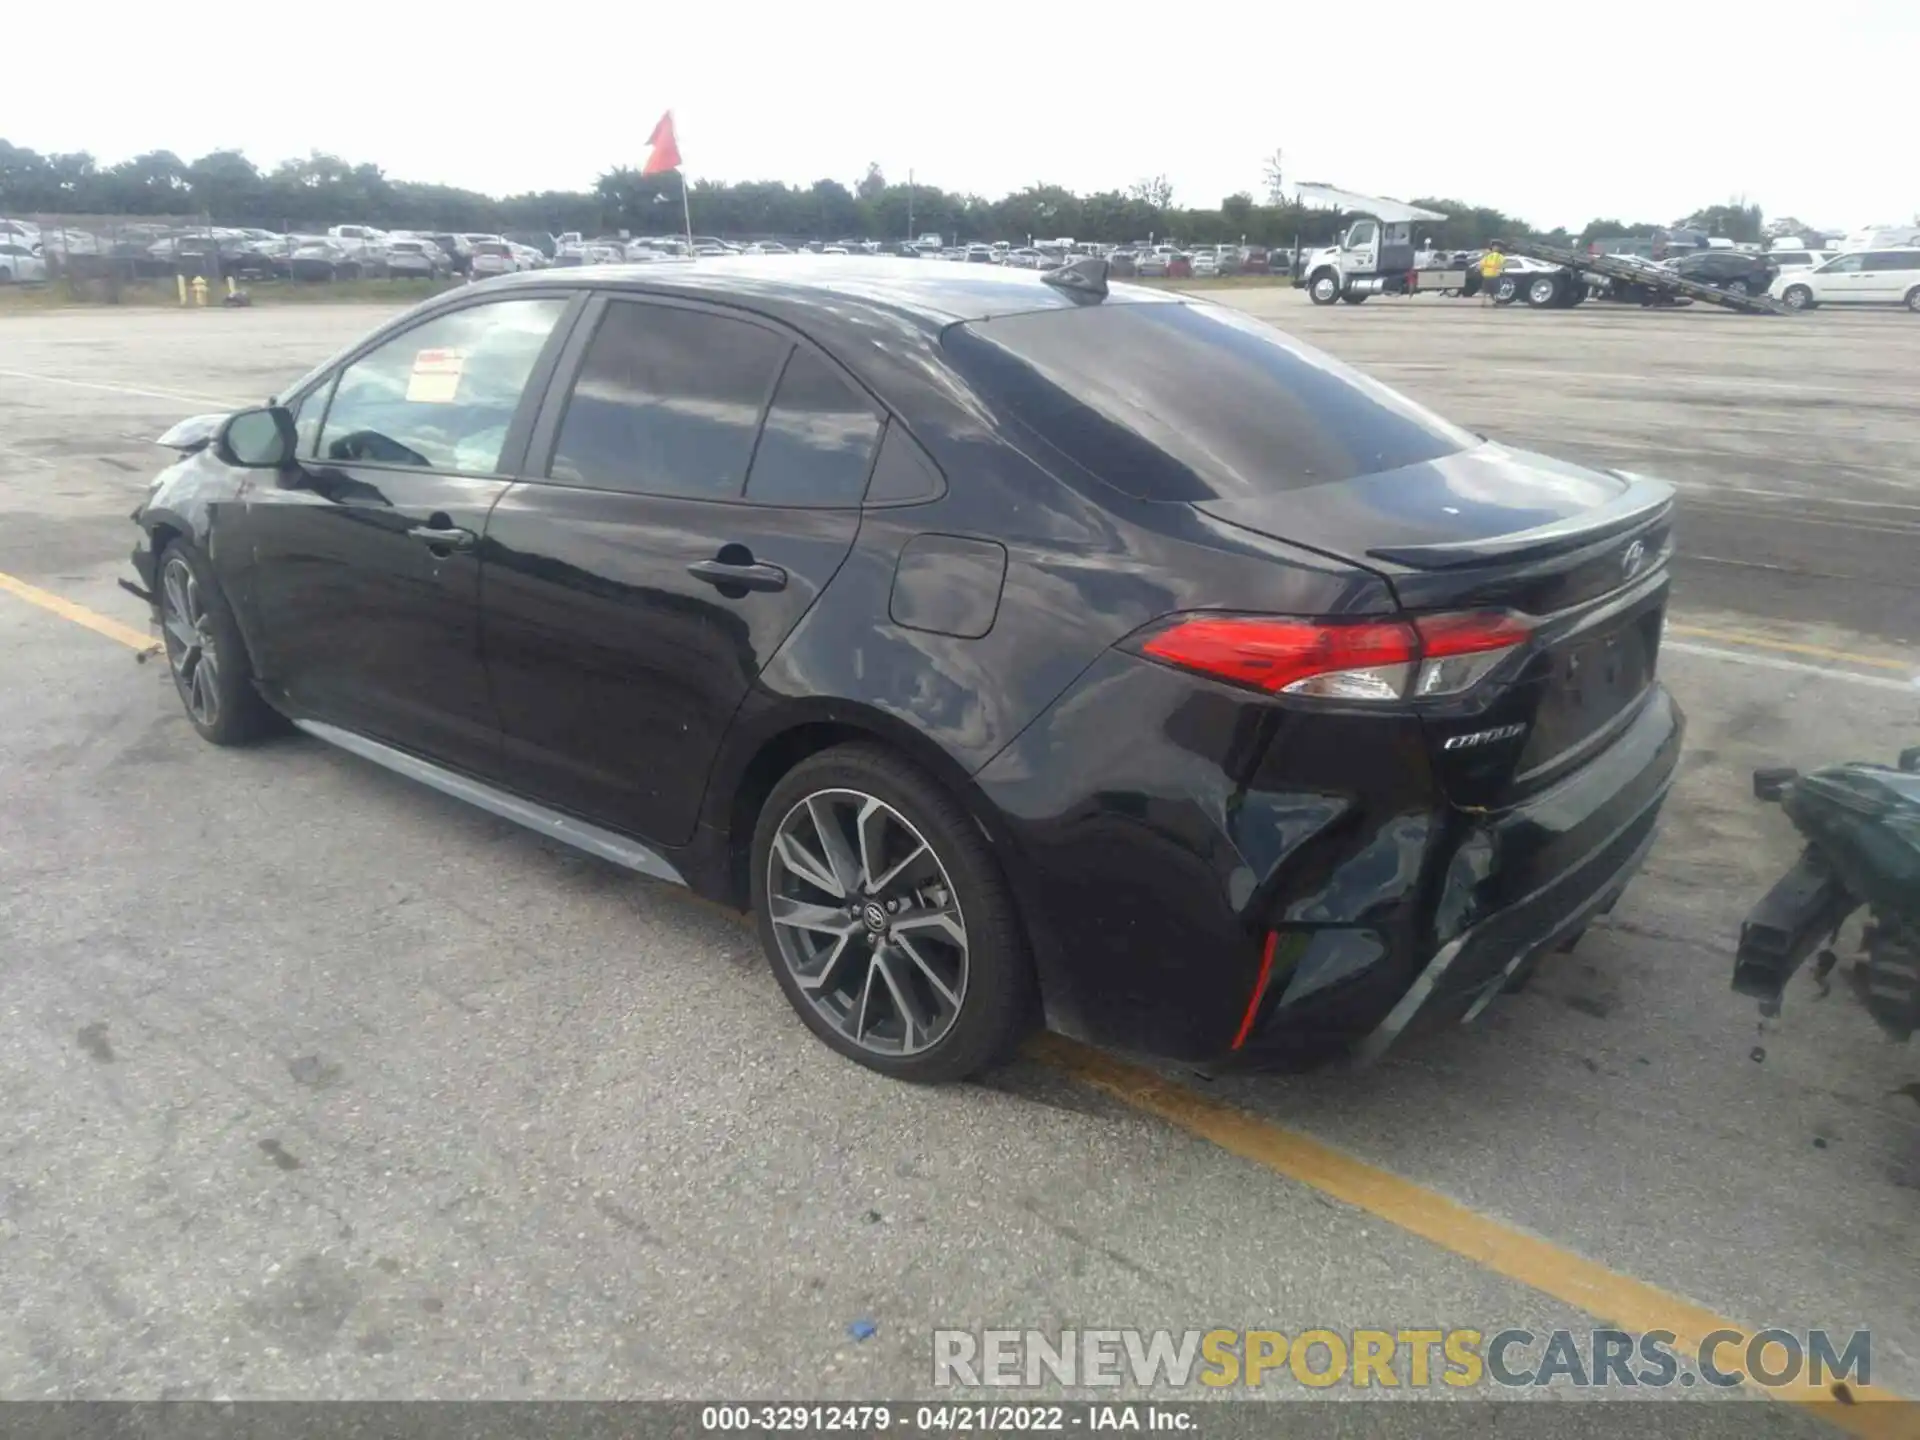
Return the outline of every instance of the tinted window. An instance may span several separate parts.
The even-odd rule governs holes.
[[[944,489],[944,480],[937,468],[899,423],[888,423],[875,462],[866,497],[868,504],[921,502],[938,497]]]
[[[1770,253],[1768,258],[1777,266],[1794,265],[1805,265],[1811,262],[1809,252],[1797,251],[1776,251]]]
[[[806,506],[851,506],[861,503],[880,425],[871,405],[842,379],[823,358],[806,349],[796,347],[780,381],[755,450],[746,491],[748,499],[764,504]]]
[[[622,301],[609,306],[587,352],[560,429],[550,473],[555,480],[589,487],[708,499],[740,497],[766,397],[791,343],[758,326],[705,312]]]
[[[502,301],[465,308],[414,327],[353,362],[341,373],[321,436],[321,459],[378,462],[470,473],[492,473],[499,465],[502,446],[529,376],[567,301],[556,298]]]
[[[1220,306],[1122,303],[1032,313],[951,327],[943,341],[957,368],[992,400],[1027,423],[1050,445],[1106,483],[1145,499],[1176,501],[1231,498],[1300,488],[1402,467],[1469,449],[1477,440],[1409,399],[1253,318]]]
[[[1920,268],[1920,251],[1888,251],[1884,252],[1870,252],[1866,257],[1866,269],[1873,271],[1899,271]]]

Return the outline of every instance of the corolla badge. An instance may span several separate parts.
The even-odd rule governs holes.
[[[1636,539],[1626,549],[1621,558],[1621,566],[1623,578],[1628,579],[1632,578],[1644,564],[1647,548],[1644,541]]]
[[[1526,732],[1528,726],[1522,722],[1446,738],[1442,745],[1443,750],[1452,751],[1479,747],[1518,737]]]

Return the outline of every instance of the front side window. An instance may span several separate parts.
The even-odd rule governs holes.
[[[319,431],[332,388],[330,382],[322,382],[311,389],[291,407],[297,438],[294,454],[299,459],[311,458],[314,454]]]
[[[560,298],[504,300],[465,308],[415,326],[348,365],[340,375],[320,440],[319,459],[344,463],[382,463],[461,473],[488,474],[497,471],[507,434],[534,366],[568,302]]]
[[[1355,224],[1349,232],[1347,248],[1358,248],[1373,243],[1376,231],[1374,223],[1370,221],[1363,221]]]
[[[796,348],[781,378],[755,450],[746,490],[746,498],[760,504],[827,507],[859,505],[864,493],[880,424],[872,406],[819,356],[804,348]]]
[[[792,343],[750,322],[706,312],[664,305],[621,301],[609,304],[583,360],[560,427],[549,472],[554,481],[593,488],[709,500],[733,500],[741,496],[767,396]]]
[[[1857,253],[1842,256],[1822,267],[1820,274],[1844,274],[1861,272],[1863,265],[1863,257]]]

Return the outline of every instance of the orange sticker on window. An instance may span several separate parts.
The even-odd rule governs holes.
[[[409,377],[405,398],[409,403],[453,403],[456,397],[467,353],[460,349],[423,349],[417,353]]]

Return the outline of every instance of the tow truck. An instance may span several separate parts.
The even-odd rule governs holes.
[[[1490,248],[1561,267],[1559,272],[1521,276],[1518,296],[1537,308],[1573,305],[1590,296],[1644,306],[1670,305],[1683,300],[1694,300],[1747,314],[1791,314],[1784,305],[1766,295],[1740,294],[1682,276],[1670,268],[1637,257],[1594,254],[1525,239],[1496,239]]]
[[[1412,227],[1415,222],[1446,220],[1447,215],[1387,198],[1367,196],[1316,183],[1297,186],[1301,202],[1321,204],[1357,214],[1342,237],[1329,246],[1311,252],[1297,272],[1296,284],[1306,289],[1312,302],[1325,306],[1339,301],[1356,305],[1377,294],[1400,295],[1467,290],[1469,278],[1465,268],[1418,269]]]
[[[1411,228],[1418,222],[1446,220],[1446,215],[1395,200],[1347,192],[1320,183],[1298,186],[1302,201],[1332,206],[1356,215],[1335,244],[1313,251],[1298,270],[1295,282],[1315,304],[1359,304],[1374,295],[1473,294],[1479,289],[1479,275],[1461,267],[1418,267]],[[1525,239],[1494,239],[1488,247],[1507,255],[1525,257],[1557,268],[1503,277],[1494,296],[1497,304],[1523,300],[1532,308],[1566,308],[1594,298],[1648,306],[1664,306],[1691,300],[1747,313],[1786,314],[1785,306],[1765,295],[1739,295],[1687,278],[1670,269],[1636,257],[1596,254]]]

